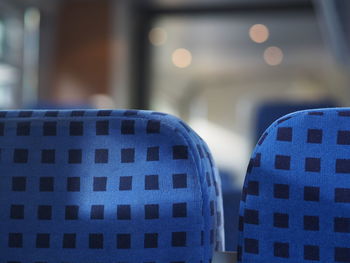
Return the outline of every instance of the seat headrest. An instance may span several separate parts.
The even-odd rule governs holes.
[[[288,262],[350,262],[350,109],[336,108],[300,111],[283,117],[272,124],[263,135],[255,149],[248,169],[243,191],[240,213],[239,260],[244,263]]]
[[[0,221],[0,262],[72,262],[76,263],[137,262],[209,262],[214,250],[223,247],[222,231],[223,223],[220,181],[208,148],[202,140],[188,126],[178,119],[169,115],[155,112],[128,110],[52,110],[48,111],[0,111]]]

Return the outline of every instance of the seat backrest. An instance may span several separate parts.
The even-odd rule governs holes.
[[[271,125],[263,135],[255,149],[247,173],[240,210],[239,260],[244,263],[289,262],[350,262],[350,140],[350,110],[339,108],[300,111],[281,118]]]
[[[204,142],[186,125],[174,117],[156,112],[113,110],[91,110],[51,111],[16,111],[0,112],[0,233],[0,262],[9,263],[54,263],[58,262],[73,263],[106,263],[127,262],[131,263],[148,262],[160,263],[181,262],[210,262],[214,249],[222,248],[223,221],[220,182],[209,151]]]

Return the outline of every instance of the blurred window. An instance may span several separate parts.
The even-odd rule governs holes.
[[[237,12],[218,14],[208,12],[202,15],[165,14],[157,16],[148,35],[151,48],[151,109],[171,113],[185,119],[209,144],[213,151],[219,166],[237,175],[237,180],[242,182],[248,156],[256,141],[258,110],[262,105],[281,102],[287,105],[295,103],[309,105],[322,104],[329,101],[336,105],[345,103],[343,95],[347,92],[340,73],[335,66],[332,57],[322,41],[319,25],[311,7],[310,10],[285,10],[257,12]]]
[[[19,45],[22,43],[21,36],[22,32],[22,28],[20,18],[16,12],[11,12],[10,8],[1,8],[0,11],[0,108],[9,108],[13,107],[16,103],[16,98],[21,81],[20,76],[20,63],[21,49]],[[4,5],[3,3],[0,5]]]
[[[37,83],[28,80],[33,78],[37,78],[38,49],[39,29],[39,23],[38,19],[39,11],[36,11],[37,24],[33,25],[33,15],[27,10],[37,10],[35,9],[27,9],[18,5],[15,5],[10,1],[5,0],[0,2],[0,109],[20,107],[28,103],[26,94],[30,94],[31,100],[37,97]]]

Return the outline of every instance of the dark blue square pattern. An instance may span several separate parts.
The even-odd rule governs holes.
[[[4,122],[0,122],[0,136],[4,136],[5,126]]]
[[[321,159],[319,158],[315,158],[309,157],[305,159],[305,171],[314,172],[320,172],[321,168]]]
[[[9,233],[8,238],[8,247],[11,248],[21,248],[23,245],[23,235],[20,233]]]
[[[304,245],[304,259],[306,260],[310,260],[319,261],[320,259],[319,247],[318,246],[310,245]]]
[[[287,184],[274,184],[274,198],[285,199],[289,199],[289,185]]]
[[[102,233],[92,233],[94,234],[89,234],[89,248],[92,249],[103,249],[104,247],[104,237]]]
[[[107,177],[94,177],[93,180],[93,191],[106,191],[107,183]]]
[[[252,224],[257,225],[259,224],[259,211],[257,210],[245,209],[244,214],[244,223],[248,224]]]
[[[43,123],[43,136],[56,136],[57,132],[57,122],[51,121],[47,121]]]
[[[320,201],[320,189],[319,187],[305,186],[304,189],[304,200],[307,201]]]
[[[173,217],[178,218],[183,217],[187,217],[187,203],[174,203],[173,206]]]
[[[350,203],[350,182],[349,178],[350,170],[350,109],[342,109],[337,108],[297,112],[281,118],[271,125],[257,145],[252,156],[244,186],[239,215],[238,262],[247,263],[286,262],[290,263],[299,262],[350,262],[350,216],[348,207]],[[256,156],[260,157],[256,166]]]
[[[73,110],[70,114],[70,116],[75,117],[80,117],[84,116],[85,112],[86,111],[80,110]]]
[[[42,192],[53,192],[54,190],[54,177],[40,177],[39,180],[39,191]]]
[[[290,156],[280,155],[276,155],[275,158],[275,167],[276,169],[285,170],[290,170],[290,166],[291,158]]]
[[[121,133],[124,134],[134,134],[135,132],[135,127],[134,129],[135,121],[133,120],[123,120],[121,124]]]
[[[117,234],[117,249],[130,249],[131,247],[131,235],[129,234]]]
[[[158,219],[159,217],[159,205],[157,204],[148,204],[146,205],[145,206],[145,219]]]
[[[91,208],[90,219],[100,219],[100,220],[104,219],[104,205],[92,205]]]
[[[350,218],[340,217],[335,217],[334,220],[334,232],[343,233],[350,233]]]
[[[174,189],[181,188],[187,188],[187,174],[173,174],[173,187]]]
[[[80,190],[80,177],[68,177],[67,180],[67,191],[70,192],[79,192]]]
[[[335,188],[335,192],[334,199],[336,203],[350,203],[350,188]]]
[[[71,248],[76,248],[76,234],[64,234],[63,237],[63,243],[62,247],[64,248],[68,248],[73,249]]]
[[[173,146],[173,159],[187,159],[188,157],[188,150],[187,146],[183,145],[175,145],[177,146]]]
[[[337,159],[336,162],[336,173],[350,173],[350,159]]]
[[[159,161],[159,147],[149,147],[147,150],[147,161]]]
[[[289,216],[288,214],[280,213],[274,213],[274,224],[273,222],[274,227],[281,228],[288,228],[289,226]]]
[[[346,247],[335,247],[334,253],[335,255],[335,262],[350,262],[350,248]]]
[[[186,232],[173,232],[172,235],[172,246],[175,247],[185,247],[187,242],[187,236]]]
[[[308,129],[308,133],[307,140],[308,143],[322,143],[323,134],[323,130],[321,129]]]
[[[121,162],[124,163],[133,163],[135,158],[135,149],[133,148],[129,148],[125,149],[121,149]]]
[[[28,150],[26,149],[15,149],[14,152],[14,158],[13,156],[14,163],[27,163],[28,161]]]
[[[36,236],[36,248],[50,248],[50,234],[46,233],[38,233]]]
[[[82,150],[80,149],[70,149],[69,152],[68,159],[68,163],[73,164],[80,164],[82,161]]]
[[[50,164],[55,163],[55,150],[53,149],[44,149],[46,150],[42,150],[41,158],[41,162],[44,163]]]
[[[24,205],[11,205],[10,218],[13,219],[24,219]]]
[[[292,141],[292,128],[290,127],[280,127],[279,129],[278,127],[277,136],[277,140],[282,141]]]
[[[304,215],[304,230],[315,231],[319,231],[319,217],[317,216],[310,216],[306,215],[305,217]]]
[[[33,113],[33,111],[21,111],[18,113],[18,117],[23,118],[27,118],[32,117]]]
[[[0,177],[0,205],[2,209],[0,233],[0,261],[6,263],[46,263],[57,261],[68,263],[105,262],[181,263],[210,262],[214,250],[223,248],[223,219],[220,181],[209,150],[204,142],[183,122],[166,114],[134,110],[123,111],[105,110],[52,110],[48,111],[16,111],[0,112],[0,144],[1,154]],[[261,215],[257,209],[247,209],[245,222],[255,226],[260,226]],[[348,233],[347,217],[334,217],[334,227],[338,233]],[[249,188],[250,195],[259,196],[261,186],[258,181],[251,181]],[[259,252],[259,242],[247,240],[248,250],[255,253]],[[280,139],[291,143],[293,130],[282,131]],[[344,201],[344,194],[338,194],[337,200]],[[256,165],[261,157],[256,155]]]
[[[82,136],[83,134],[83,128],[84,123],[80,121],[74,121],[70,122],[70,136]]]
[[[158,175],[149,175],[145,176],[145,190],[159,190],[159,186]]]
[[[158,246],[158,233],[146,233],[144,236],[144,248],[157,248]]]
[[[108,149],[96,149],[95,152],[95,163],[108,163],[109,155]]]
[[[131,209],[130,205],[118,205],[117,210],[117,219],[122,220],[131,220]]]
[[[96,124],[96,135],[109,135],[109,121],[97,121]]]
[[[37,216],[39,220],[51,220],[52,218],[52,206],[46,205],[41,205],[38,207],[38,211]]]
[[[274,256],[276,257],[285,258],[289,258],[289,244],[287,243],[276,242],[275,244],[274,242]]]
[[[79,207],[80,206],[73,205],[69,205],[71,206],[66,206],[65,209],[65,220],[76,220],[78,219]]]
[[[255,239],[246,238],[244,241],[244,248],[246,253],[253,254],[259,254],[259,241]]]
[[[106,117],[111,115],[112,113],[112,111],[110,110],[101,110],[97,112],[97,116],[102,117]]]
[[[350,130],[339,130],[337,134],[337,143],[341,145],[350,145]]]
[[[158,120],[149,120],[147,124],[147,133],[151,134],[153,133],[158,134],[156,133],[160,133],[160,121]]]
[[[132,190],[132,176],[121,176],[119,182],[119,190],[124,191],[128,190]]]
[[[18,122],[17,125],[17,136],[29,136],[30,134],[30,127],[31,123],[27,121],[25,122]]]
[[[12,191],[25,191],[26,189],[26,177],[22,176],[15,176],[13,177],[12,178]]]
[[[59,113],[58,111],[46,111],[44,115],[46,117],[57,117]]]
[[[259,182],[257,181],[249,181],[248,184],[248,194],[251,195],[259,196]]]

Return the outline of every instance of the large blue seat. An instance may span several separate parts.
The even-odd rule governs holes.
[[[127,263],[189,263],[210,262],[214,250],[223,248],[223,221],[220,182],[209,151],[206,145],[191,129],[178,119],[165,114],[143,111],[86,110],[60,111],[0,111],[0,263],[7,263]]]
[[[247,173],[240,210],[239,261],[244,263],[311,262],[350,262],[350,109],[335,108],[331,109],[308,110],[297,112],[283,117],[272,124],[262,136],[255,149]]]

